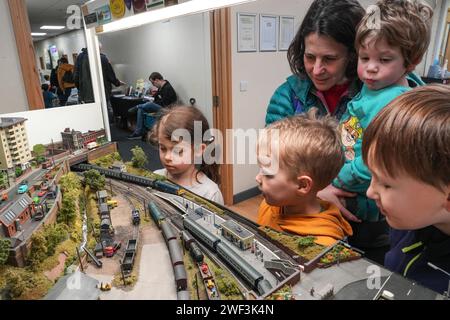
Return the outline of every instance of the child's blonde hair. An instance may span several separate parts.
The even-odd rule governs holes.
[[[321,118],[316,118],[317,109],[313,108],[307,113],[287,118],[282,119],[269,125],[266,129],[269,133],[273,130],[277,130],[279,139],[279,159],[280,167],[287,169],[293,179],[302,174],[309,175],[314,182],[314,190],[318,191],[326,187],[338,174],[345,161],[340,137],[337,130],[337,121],[329,115]],[[262,141],[260,141],[258,147],[259,148]]]
[[[172,140],[172,135],[176,129],[186,129],[189,133],[191,137],[190,143],[194,146],[195,128],[195,122],[201,122],[201,134],[202,140],[205,136],[205,134],[210,128],[207,120],[201,111],[195,107],[178,105],[170,108],[164,108],[157,122],[153,128],[151,140],[157,141],[160,130],[166,139]],[[210,179],[218,184],[220,183],[219,168],[217,163],[210,164],[206,164],[202,156],[201,164],[197,166],[198,171],[207,175]],[[214,138],[212,138],[207,141],[201,141],[207,145],[214,143]]]
[[[366,14],[359,24],[355,41],[355,47],[357,51],[364,45],[366,40],[371,38],[372,41],[377,41],[383,39],[390,45],[396,47],[400,47],[405,63],[406,68],[419,63],[427,49],[430,41],[430,25],[433,14],[433,9],[428,5],[416,0],[382,0],[377,2],[376,7],[378,8]]]
[[[370,165],[375,166],[393,178],[405,174],[441,190],[450,184],[450,86],[435,84],[416,88],[400,96],[394,100],[377,115],[365,131],[362,145],[363,159],[367,163],[370,158]]]

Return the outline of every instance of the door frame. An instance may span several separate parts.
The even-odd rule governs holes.
[[[213,114],[214,128],[220,131],[223,137],[222,156],[223,162],[220,166],[220,170],[221,182],[220,186],[224,199],[225,205],[232,205],[234,193],[233,190],[233,166],[229,163],[227,155],[232,154],[232,141],[226,131],[233,128],[232,99],[232,70],[231,47],[231,8],[225,8],[212,11],[210,19],[211,23],[211,51],[213,110]]]

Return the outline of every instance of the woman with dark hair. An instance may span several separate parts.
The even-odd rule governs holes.
[[[295,37],[288,50],[288,60],[293,74],[275,92],[270,101],[266,116],[266,125],[285,117],[307,111],[313,107],[317,107],[321,115],[330,114],[339,119],[345,111],[347,103],[360,91],[361,85],[356,73],[357,63],[357,56],[354,45],[357,26],[366,12],[356,0],[316,0],[311,5]]]

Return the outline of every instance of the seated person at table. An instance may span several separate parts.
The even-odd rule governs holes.
[[[344,162],[344,156],[341,146],[340,138],[337,131],[337,122],[329,116],[319,119],[315,116],[317,109],[315,108],[307,113],[280,120],[269,125],[259,140],[257,153],[260,172],[255,178],[264,197],[258,212],[258,223],[276,230],[289,232],[305,236],[314,236],[318,244],[329,246],[353,234],[351,227],[334,204],[318,199],[317,192],[322,189],[335,178]]]
[[[54,93],[49,90],[49,85],[47,84],[42,84],[41,88],[42,88],[43,93],[43,97],[45,105],[45,108],[51,108],[58,107],[59,105],[59,101],[58,97]]]
[[[136,128],[132,135],[129,136],[128,139],[140,139],[144,133],[144,121],[143,112],[153,112],[151,113],[159,112],[163,108],[167,107],[173,104],[177,101],[177,95],[170,82],[164,79],[161,74],[157,72],[153,72],[150,76],[149,79],[153,86],[159,89],[153,95],[154,101],[138,105],[130,109],[128,112],[132,113],[137,112],[136,121]]]

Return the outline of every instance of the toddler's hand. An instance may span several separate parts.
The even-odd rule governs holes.
[[[330,184],[324,189],[318,192],[317,196],[321,199],[332,203],[336,205],[339,209],[344,217],[348,220],[356,222],[361,222],[361,220],[359,219],[348,210],[344,206],[339,197],[354,197],[357,195],[354,193],[348,192],[344,190],[337,188]]]

